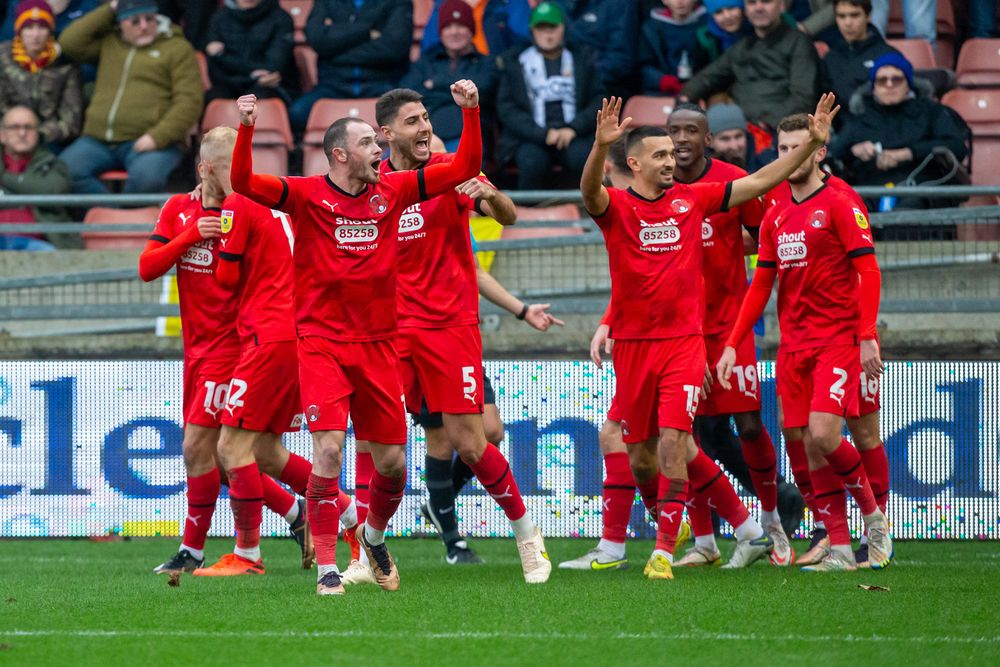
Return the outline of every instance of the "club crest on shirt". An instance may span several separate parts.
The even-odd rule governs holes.
[[[854,213],[856,222],[859,228],[863,230],[869,228],[869,222],[865,214],[861,210],[857,208],[853,208]]]
[[[370,212],[374,215],[381,215],[388,209],[389,203],[386,197],[380,193],[376,193],[370,197],[369,204]]]
[[[225,234],[231,231],[233,223],[234,211],[230,210],[221,210],[221,230],[223,234]]]
[[[691,208],[691,204],[686,199],[678,198],[671,201],[671,208],[674,213],[683,214],[688,212]]]
[[[812,212],[811,226],[818,229],[824,227],[826,223],[827,216],[826,211],[818,209]]]
[[[320,409],[315,403],[307,407],[306,414],[309,422],[315,422],[319,419],[320,415]]]

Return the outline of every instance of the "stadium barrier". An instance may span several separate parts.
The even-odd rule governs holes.
[[[182,457],[181,362],[0,362],[0,537],[131,535],[177,535],[186,512]],[[1000,362],[889,362],[883,385],[881,425],[893,475],[888,511],[896,537],[907,539],[1000,539],[1000,441]],[[613,392],[613,368],[598,370],[583,361],[487,361],[487,372],[496,389],[498,407],[507,424],[503,449],[511,461],[527,505],[546,535],[597,538],[600,534],[602,463],[597,436]],[[407,494],[390,527],[394,535],[410,535],[426,531],[418,510],[424,488],[422,474],[425,446],[421,431],[411,426]],[[509,536],[509,525],[498,507],[474,485],[456,503],[461,529],[476,537]],[[774,393],[773,364],[761,361],[759,372],[765,422],[776,442],[780,442]],[[213,522],[212,535],[232,535],[232,515],[224,498]],[[285,442],[292,451],[308,456],[312,448],[306,431],[287,435]],[[652,532],[637,501],[630,524],[633,535],[650,536]],[[353,438],[349,433],[342,487],[353,488]],[[265,512],[264,535],[284,535],[287,529],[282,519]],[[778,457],[782,473],[789,471],[783,449]]]

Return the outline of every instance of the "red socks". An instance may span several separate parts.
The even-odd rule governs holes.
[[[810,471],[811,478],[815,489],[815,501],[817,508],[815,518],[824,522],[832,546],[851,546],[851,537],[847,520],[846,498],[842,483],[828,464],[822,468]]]
[[[483,487],[504,511],[508,519],[515,521],[525,516],[526,510],[516,482],[511,472],[509,464],[505,457],[493,444],[488,443],[478,463],[470,466]]]
[[[743,524],[749,517],[749,512],[736,493],[729,480],[714,461],[699,448],[696,457],[687,465],[691,488],[691,493],[696,499],[696,504],[702,506],[707,510],[714,510],[734,528]],[[694,533],[698,535],[711,534],[712,531],[710,527],[707,533]]]
[[[863,515],[869,515],[879,510],[864,467],[857,449],[844,438],[841,443],[833,453],[826,456],[831,469],[839,476],[845,487],[851,494],[859,506]]]
[[[359,524],[364,524],[368,514],[370,498],[369,489],[370,481],[374,472],[374,466],[372,455],[366,452],[357,452],[355,459],[355,500],[357,504],[357,511]]]
[[[188,506],[183,536],[183,545],[198,550],[203,550],[221,488],[219,471],[216,467],[209,472],[196,477],[188,477],[186,494]]]
[[[280,516],[284,517],[289,512],[296,501],[294,497],[283,488],[268,475],[261,474],[261,478],[263,501],[264,506]]]
[[[813,521],[823,521],[822,517],[818,516],[815,499],[815,493],[807,456],[803,440],[787,440],[786,449],[795,481],[806,504],[813,516]]]
[[[259,546],[263,503],[263,492],[260,473],[256,462],[228,471],[230,498],[236,529],[236,547],[243,549],[251,549]]]
[[[761,504],[761,509],[765,511],[775,511],[777,507],[777,488],[776,455],[775,449],[767,430],[762,428],[759,435],[754,439],[741,439],[743,453],[753,484],[755,492]]]
[[[681,479],[669,479],[660,473],[659,478],[660,498],[657,519],[657,531],[655,549],[660,550],[672,555],[676,545],[676,540],[683,515],[688,492],[688,481]]]
[[[628,523],[635,494],[635,485],[629,462],[628,454],[624,452],[606,454],[604,458],[606,471],[603,487],[603,539],[617,543],[624,543],[627,535]]]
[[[280,480],[291,488],[296,493],[300,495],[306,495],[312,469],[312,463],[306,459],[291,452],[289,459],[281,473]]]
[[[370,500],[370,505],[366,521],[367,525],[376,530],[385,531],[388,523],[398,508],[404,495],[406,483],[406,475],[396,478],[387,477],[375,470],[372,475],[369,486]]]
[[[306,493],[309,522],[315,548],[317,566],[334,566],[336,562],[336,550],[340,512],[337,501],[339,494],[339,481],[338,477],[328,478],[310,474]]]
[[[636,486],[638,487],[643,504],[650,516],[655,520],[658,514],[657,510],[659,502],[659,475],[655,475],[649,479],[641,482],[636,479]]]
[[[868,477],[873,494],[880,509],[885,513],[890,482],[889,464],[884,446],[881,442],[876,448],[868,450],[859,450],[859,454]]]

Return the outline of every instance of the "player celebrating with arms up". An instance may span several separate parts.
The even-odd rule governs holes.
[[[841,436],[845,418],[858,417],[858,378],[862,370],[870,377],[879,378],[883,369],[875,333],[880,293],[880,276],[868,217],[845,195],[825,185],[819,166],[826,149],[817,145],[808,161],[788,177],[791,199],[770,208],[761,226],[758,267],[717,367],[719,382],[728,388],[738,346],[760,316],[770,296],[774,280],[778,278],[778,314],[781,333],[776,370],[783,425],[791,440],[804,441],[818,518],[824,520],[832,547],[820,562],[802,568],[811,571],[855,570],[843,488],[847,488],[860,506],[867,529],[870,565],[874,570],[887,566],[894,555],[887,520],[878,506],[857,450]],[[805,129],[802,116],[791,116],[779,123],[779,153],[786,155],[810,145],[811,128]]]
[[[237,102],[242,119],[231,169],[234,189],[263,205],[290,213],[295,226],[295,289],[300,385],[306,418],[314,440],[313,472],[308,485],[309,516],[316,546],[320,595],[343,594],[344,590],[336,564],[339,480],[345,434],[349,413],[358,438],[370,442],[375,469],[370,480],[368,516],[356,533],[382,589],[397,590],[400,575],[384,542],[384,530],[403,498],[406,481],[405,448],[407,433],[398,358],[391,340],[396,333],[398,220],[406,207],[446,192],[479,173],[482,151],[477,87],[471,81],[461,80],[452,85],[453,98],[463,110],[463,133],[454,160],[416,170],[379,175],[381,153],[373,127],[355,117],[335,120],[324,136],[324,150],[331,164],[328,175],[280,178],[252,173],[251,143],[256,113],[255,96],[242,96]]]
[[[605,235],[612,281],[612,334],[615,339],[616,400],[620,413],[624,441],[658,452],[660,482],[657,545],[643,572],[651,579],[671,579],[673,552],[688,491],[688,462],[699,486],[712,483],[718,467],[695,447],[690,435],[705,374],[706,362],[702,324],[705,307],[702,277],[702,222],[705,217],[743,203],[770,190],[795,170],[827,137],[833,115],[833,95],[823,95],[810,126],[810,142],[754,174],[729,183],[674,184],[673,142],[665,131],[647,130],[630,133],[627,144],[628,164],[636,177],[628,191],[605,187],[601,180],[608,147],[625,132],[631,118],[619,123],[621,99],[606,100],[598,112],[595,142],[580,182],[585,205]],[[771,540],[748,515],[742,522],[729,521],[737,528],[739,564],[746,564],[765,555],[772,546]],[[737,515],[737,507],[730,512],[719,506],[721,513]]]

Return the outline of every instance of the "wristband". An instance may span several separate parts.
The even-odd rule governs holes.
[[[528,312],[529,308],[528,304],[524,304],[519,314],[516,315],[517,319],[522,320],[524,320]]]

